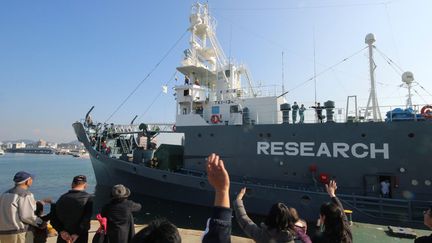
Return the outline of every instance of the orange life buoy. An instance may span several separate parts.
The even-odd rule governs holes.
[[[216,124],[220,122],[220,119],[218,115],[212,115],[211,118],[211,122],[214,124]]]
[[[432,118],[432,105],[427,105],[423,107],[422,107],[421,111],[421,115],[424,116],[424,117],[429,119]]]

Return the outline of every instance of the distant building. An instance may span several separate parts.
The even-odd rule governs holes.
[[[13,144],[9,142],[9,143],[6,144],[6,148],[8,149],[12,149],[13,148]]]
[[[14,149],[25,148],[26,146],[27,145],[23,142],[19,142],[21,143],[16,143],[12,145],[13,150]]]
[[[39,148],[43,148],[47,147],[47,142],[45,140],[41,139],[37,142],[37,147]]]
[[[58,146],[57,143],[47,143],[47,145],[48,147],[53,149],[57,149]]]

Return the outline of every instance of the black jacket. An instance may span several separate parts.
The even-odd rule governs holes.
[[[141,204],[128,200],[124,200],[112,199],[110,203],[106,204],[102,209],[101,215],[107,218],[107,235],[110,243],[126,243],[130,242],[135,234],[134,227],[134,221],[133,217],[132,212],[136,212],[141,210]]]
[[[85,233],[87,233],[90,228],[90,222],[92,214],[93,206],[93,196],[84,191],[70,190],[70,191],[62,195],[56,203],[55,212],[51,221],[52,225],[58,232],[62,231],[66,231],[70,234],[75,234],[79,235]]]
[[[416,239],[415,239],[414,243],[432,243],[432,235],[428,235],[430,236],[423,236]]]
[[[202,243],[231,243],[231,222],[232,212],[230,208],[219,207],[215,206],[213,209],[212,217],[208,219],[206,229],[203,238]]]

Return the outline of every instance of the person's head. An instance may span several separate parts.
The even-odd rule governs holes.
[[[35,177],[34,175],[24,171],[20,171],[16,173],[13,179],[14,182],[16,186],[23,187],[21,188],[27,189],[32,185],[34,177]]]
[[[115,200],[122,200],[126,199],[130,196],[130,192],[129,188],[128,188],[121,184],[118,184],[113,186],[111,192],[111,198]]]
[[[295,104],[297,104],[296,100],[294,103]]]
[[[144,228],[135,235],[131,243],[181,243],[181,238],[178,230],[176,226],[167,220],[165,219],[157,219],[150,222],[147,227]]]
[[[304,107],[304,104],[301,104],[301,107]]]
[[[292,218],[294,222],[296,222],[300,220],[300,218],[296,209],[291,207],[289,207],[289,210]]]
[[[317,102],[318,107],[320,104],[320,102]]]
[[[428,209],[423,212],[424,216],[424,224],[431,229],[432,229],[432,207],[431,205]]]
[[[43,211],[44,207],[43,203],[39,201],[38,202],[37,200],[36,205],[35,215],[39,217],[43,215]]]
[[[331,202],[323,204],[320,209],[320,218],[321,222],[324,226],[324,234],[327,238],[331,239],[336,242],[344,242],[348,237],[349,231],[346,230],[347,227],[351,227],[344,221],[344,213],[341,208],[340,208],[335,204]]]
[[[87,187],[87,180],[85,175],[78,175],[73,178],[72,185],[71,184],[72,189],[79,190],[85,190]]]
[[[285,204],[281,203],[276,203],[271,207],[269,212],[266,218],[264,223],[271,229],[275,229],[279,231],[285,230],[292,229],[295,222],[288,207]]]

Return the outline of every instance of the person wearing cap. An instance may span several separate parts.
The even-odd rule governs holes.
[[[90,223],[93,207],[93,197],[85,191],[87,187],[87,180],[85,175],[78,175],[73,178],[72,189],[70,190],[59,198],[56,204],[55,213],[51,221],[52,226],[59,232],[57,243],[69,242],[84,243],[88,243],[88,231],[90,228]]]
[[[110,243],[127,243],[131,241],[135,234],[134,225],[134,221],[132,213],[140,211],[142,206],[138,203],[128,200],[130,193],[130,189],[121,184],[119,184],[112,187],[111,196],[111,201],[102,208],[101,215],[107,218],[107,235]]]
[[[15,186],[11,189],[0,195],[0,243],[16,243],[33,242],[33,235],[30,229],[30,226],[40,227],[43,228],[44,224],[43,220],[35,215],[36,203],[33,195],[29,190],[33,183],[34,175],[24,171],[21,171],[16,173],[13,179]]]

